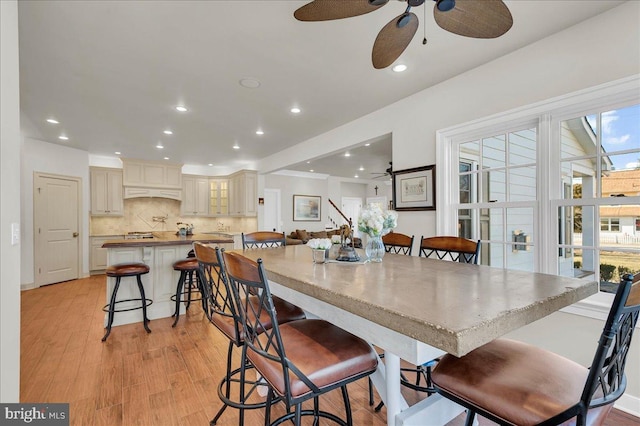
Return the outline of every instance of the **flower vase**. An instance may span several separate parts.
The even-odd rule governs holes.
[[[385,247],[381,236],[375,236],[373,237],[369,237],[365,248],[365,253],[369,261],[376,263],[382,262],[382,260],[385,254]]]
[[[187,229],[185,228],[180,228],[179,231],[179,236],[183,237],[187,235]]]

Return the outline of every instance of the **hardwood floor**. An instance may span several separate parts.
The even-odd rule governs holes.
[[[152,320],[149,325],[153,333],[147,334],[140,323],[114,327],[107,341],[102,343],[105,296],[106,276],[100,275],[21,292],[21,402],[70,402],[70,424],[78,425],[207,425],[221,406],[217,393],[218,383],[224,374],[228,342],[218,330],[208,322],[196,302],[173,329],[171,318]],[[386,424],[386,410],[376,413],[368,404],[367,380],[361,380],[349,386],[350,397],[355,426],[382,426]],[[640,425],[640,419],[615,410],[608,420],[606,426],[623,426]],[[340,414],[343,406],[339,392],[335,390],[321,399],[321,408]],[[246,411],[245,426],[264,424],[263,409]],[[223,426],[238,424],[237,410],[228,407],[217,424]],[[421,397],[418,393],[402,390],[410,404]],[[281,403],[273,408],[272,419],[284,412]],[[450,425],[463,425],[462,419],[455,419]],[[493,424],[482,419],[481,426]]]

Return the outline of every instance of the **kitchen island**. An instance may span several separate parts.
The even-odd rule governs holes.
[[[107,261],[108,265],[127,262],[143,262],[149,266],[150,272],[142,276],[142,280],[147,298],[152,299],[154,303],[146,309],[150,320],[169,317],[174,313],[175,303],[170,299],[175,293],[180,273],[173,270],[173,263],[178,260],[185,259],[192,248],[192,244],[196,241],[221,247],[227,249],[233,249],[234,240],[223,234],[196,234],[185,236],[179,236],[174,232],[152,232],[152,238],[126,239],[116,239],[105,242],[102,247],[108,250]],[[118,300],[140,298],[139,292],[134,278],[124,278],[118,292]],[[113,326],[138,322],[142,322],[142,314],[140,310],[117,312],[114,318]],[[107,278],[105,305],[108,301],[115,284],[115,278]],[[127,302],[120,304],[119,309],[135,308],[140,302]],[[200,304],[192,304],[192,309],[200,309]],[[184,304],[181,304],[181,314],[184,313]],[[105,326],[108,316],[105,312]],[[153,331],[153,321],[149,324]]]

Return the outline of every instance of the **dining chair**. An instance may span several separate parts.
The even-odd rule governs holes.
[[[242,243],[244,249],[259,248],[266,248],[277,247],[286,245],[286,238],[284,232],[260,231],[249,233],[242,233]]]
[[[411,255],[414,238],[414,236],[408,237],[410,236],[400,233],[394,232],[390,232],[382,237],[383,242],[387,253],[393,253],[398,254]]]
[[[459,237],[451,236],[434,236],[436,237],[421,238],[419,255],[427,258],[434,257],[443,260],[448,260],[465,263],[477,264],[480,247],[480,241],[474,241]]]
[[[231,292],[227,289],[226,278],[220,266],[215,249],[208,245],[198,242],[193,242],[194,249],[199,268],[200,287],[202,292],[203,306],[206,315],[210,322],[220,330],[229,340],[227,359],[226,372],[218,387],[218,395],[223,404],[209,424],[215,425],[220,417],[229,405],[239,410],[239,424],[244,425],[244,409],[265,408],[266,401],[248,403],[248,399],[257,392],[258,386],[262,385],[259,380],[247,380],[245,373],[247,368],[251,368],[247,361],[244,349],[240,358],[240,367],[233,369],[232,364],[234,347],[244,348],[244,335],[242,331],[242,326],[236,313]],[[280,322],[284,323],[305,318],[304,312],[298,307],[276,297],[274,304],[278,310],[277,317]],[[264,315],[262,327],[268,329],[270,319]],[[232,397],[232,384],[235,390]]]
[[[479,259],[480,241],[475,241],[453,236],[436,236],[427,238],[421,237],[419,256],[429,258],[466,263],[477,264]],[[438,358],[410,368],[402,368],[401,384],[409,388],[417,391],[424,392],[428,395],[435,393],[431,378],[432,370],[438,361]],[[409,372],[415,373],[415,381],[408,380],[405,374]],[[375,408],[378,412],[382,403]],[[424,385],[421,383],[424,378]]]
[[[342,425],[352,426],[353,422],[347,388],[348,384],[372,374],[377,369],[377,358],[374,350],[366,341],[326,321],[319,319],[306,319],[282,324],[276,316],[276,312],[265,269],[261,259],[256,262],[238,253],[226,252],[222,249],[218,252],[243,326],[246,355],[254,367],[266,381],[269,387],[265,412],[265,425],[278,425],[289,420],[296,426],[300,425],[302,416],[313,416],[313,424],[318,424],[320,418],[328,419]],[[337,388],[341,389],[345,410],[345,420],[333,414],[319,409],[319,396]],[[270,408],[274,398],[281,398],[285,405],[286,413],[271,423]],[[272,327],[264,330],[259,320],[265,313],[270,316]],[[302,402],[313,399],[313,409],[302,409]],[[256,296],[259,303],[252,302]]]
[[[628,274],[622,277],[589,369],[566,358],[535,346],[503,338],[497,339],[459,358],[448,354],[443,357],[433,371],[432,379],[438,393],[467,408],[466,426],[473,423],[476,413],[502,425],[602,425],[614,403],[626,390],[625,362],[640,311],[640,276]]]

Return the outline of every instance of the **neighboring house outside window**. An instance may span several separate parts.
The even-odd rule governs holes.
[[[628,272],[640,272],[640,101],[636,93],[630,102],[628,93],[621,97],[626,101],[609,100],[606,104],[596,94],[582,109],[578,104],[556,109],[550,101],[547,109],[532,108],[536,114],[529,116],[520,110],[514,119],[505,114],[504,121],[492,116],[484,128],[478,122],[443,131],[439,137],[445,142],[439,150],[439,160],[446,163],[443,168],[444,194],[438,205],[438,232],[481,240],[480,263],[492,266],[598,279],[603,291],[614,291],[621,274]]]

